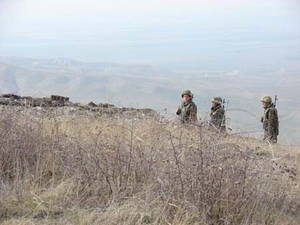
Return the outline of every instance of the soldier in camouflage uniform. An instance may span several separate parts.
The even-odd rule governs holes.
[[[182,92],[182,96],[183,100],[182,105],[177,109],[176,114],[179,115],[182,123],[196,122],[197,120],[197,107],[193,101],[192,102],[193,96],[193,95],[190,90],[186,90]]]
[[[278,115],[277,110],[272,102],[272,100],[270,96],[265,96],[261,98],[261,101],[263,105],[264,109],[264,114],[262,118],[261,119],[262,124],[263,122],[264,134],[263,140],[266,141],[270,143],[277,143],[277,137],[279,134],[279,126]]]
[[[222,98],[220,97],[213,97],[211,100],[212,105],[210,114],[211,120],[210,118],[209,126],[210,128],[214,128],[221,132],[225,132],[226,131],[225,118],[225,113],[224,109],[222,105]]]

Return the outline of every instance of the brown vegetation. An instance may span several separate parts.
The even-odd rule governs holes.
[[[164,121],[157,117],[147,116],[143,113],[106,115],[99,112],[61,111],[42,111],[24,108],[6,107],[0,112],[0,223],[6,224],[136,224],[299,224],[300,219],[299,160],[299,149],[291,146],[268,146],[256,140],[252,140],[246,137],[231,136],[223,137],[209,131],[202,125],[183,126],[173,121]]]

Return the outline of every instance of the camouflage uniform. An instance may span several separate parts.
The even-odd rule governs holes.
[[[182,93],[182,97],[186,94],[190,96],[191,98],[189,102],[187,102],[183,101],[182,105],[179,107],[176,113],[178,115],[180,115],[180,119],[182,123],[195,122],[197,121],[197,108],[196,104],[192,101],[193,96],[191,92],[188,90],[187,90]]]
[[[225,111],[222,105],[222,99],[219,97],[215,97],[211,99],[211,103],[212,102],[217,104],[217,106],[211,108],[210,117],[211,117],[209,125],[209,127],[213,127],[217,129],[222,132],[224,132],[226,131],[225,118]]]
[[[262,118],[262,120],[264,131],[264,135],[263,140],[272,143],[277,143],[277,137],[279,134],[279,125],[278,114],[277,110],[274,105],[271,101],[271,97],[267,96],[266,96],[261,99],[262,102],[270,102],[270,104],[268,107],[264,107],[264,114]]]

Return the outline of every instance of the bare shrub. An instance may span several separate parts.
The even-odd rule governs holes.
[[[81,112],[57,113],[57,111],[20,110],[16,108],[7,108],[0,114],[0,138],[1,142],[0,159],[0,221],[9,224],[11,220],[15,224],[25,221],[41,224],[51,221],[63,224],[200,224],[296,224],[299,220],[300,199],[298,169],[299,157],[293,157],[294,149],[280,150],[289,146],[278,146],[275,151],[279,159],[275,160],[268,146],[254,140],[231,136],[221,137],[200,124],[183,126],[169,121],[162,122],[150,116],[136,115],[116,115],[110,116],[89,112],[85,114]]]

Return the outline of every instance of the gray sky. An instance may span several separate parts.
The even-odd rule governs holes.
[[[141,63],[161,65],[168,67],[181,66],[182,68],[197,69],[201,62],[209,69],[216,63],[223,69],[234,69],[232,62],[238,58],[237,64],[243,65],[247,62],[251,62],[271,66],[281,62],[283,67],[294,66],[300,61],[300,3],[296,0],[225,0],[154,0],[150,1],[140,0],[115,0],[109,1],[91,0],[0,0],[0,54],[33,57],[66,57],[89,61],[104,61],[126,63]],[[274,60],[265,60],[272,57]]]

